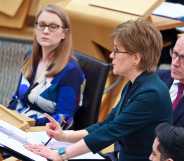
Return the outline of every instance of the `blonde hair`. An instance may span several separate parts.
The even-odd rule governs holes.
[[[141,57],[141,60],[138,68],[144,71],[146,71],[150,72],[155,70],[159,61],[163,44],[163,42],[161,34],[153,25],[146,21],[141,19],[139,19],[135,21],[131,20],[121,24],[115,29],[112,35],[112,37],[118,41],[129,53],[130,54],[136,53],[140,53]]]
[[[35,22],[36,21],[37,23],[38,18],[42,12],[46,11],[57,15],[60,19],[62,21],[63,27],[65,34],[65,39],[61,40],[61,41],[58,46],[54,51],[54,54],[50,62],[46,75],[48,77],[54,76],[55,75],[62,70],[70,58],[72,54],[72,41],[71,26],[68,15],[65,13],[63,9],[57,6],[53,5],[47,5],[47,6],[40,10],[36,16]],[[35,35],[34,36],[32,48],[32,53],[30,57],[25,62],[22,68],[22,73],[29,79],[31,79],[33,75],[33,70],[35,70],[38,64],[42,57],[42,52],[41,47],[37,41]]]

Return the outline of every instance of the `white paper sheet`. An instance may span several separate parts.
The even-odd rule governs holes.
[[[177,3],[163,2],[159,7],[154,10],[153,14],[155,15],[167,17],[175,19],[179,19],[183,17],[184,17],[184,5]]]
[[[45,131],[37,132],[27,132],[27,133],[23,131],[4,121],[0,120],[0,145],[5,146],[33,160],[38,161],[47,161],[47,159],[38,155],[35,154],[25,148],[24,149],[24,144],[30,143],[43,144],[49,139],[49,137],[46,133]],[[56,149],[60,147],[66,147],[71,145],[71,143],[63,142],[56,141],[55,139],[51,139],[51,140],[47,146],[52,149]],[[71,159],[105,159],[98,154],[94,154],[90,152],[91,153],[84,154],[77,157]]]
[[[38,161],[46,161],[48,160],[40,156],[33,153],[25,148],[24,147],[22,143],[12,138],[10,137],[12,136],[9,136],[1,132],[0,133],[0,144],[13,150],[33,160]]]
[[[45,131],[40,131],[42,132],[29,132],[27,133],[27,137],[29,141],[34,141],[36,143],[41,143],[43,144],[47,142],[49,138],[49,137],[46,133]],[[56,141],[55,139],[50,139],[52,140],[48,143],[47,147],[48,147],[52,149],[58,149],[60,147],[66,147],[70,145],[71,145],[71,143],[65,142]]]
[[[23,131],[4,121],[2,120],[0,120],[0,132],[1,132],[9,136],[10,137],[15,139],[22,143],[26,143],[27,141],[26,134],[27,133]]]
[[[37,142],[42,142],[42,143],[44,142],[45,143],[49,138],[47,134],[43,131],[39,132],[28,132],[28,138],[31,139],[35,140]],[[47,146],[52,149],[56,149],[60,147],[66,147],[71,145],[72,143],[65,142],[61,142],[57,141],[54,139],[52,139],[48,144]],[[75,157],[70,159],[96,159],[101,160],[101,159],[103,160],[104,158],[98,154],[94,154],[91,152]]]

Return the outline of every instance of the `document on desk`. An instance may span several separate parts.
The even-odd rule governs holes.
[[[47,141],[49,137],[48,136],[44,131],[39,131],[41,132],[29,132],[27,133],[28,137],[37,142],[40,142],[40,138],[42,143],[43,141],[45,142]],[[77,159],[81,160],[83,159],[94,160],[104,160],[104,158],[100,155],[98,153],[94,154],[92,152],[88,152],[90,153],[83,154],[79,156],[69,159],[72,160],[79,160]],[[57,141],[54,139],[52,139],[48,144],[47,146],[52,149],[58,149],[60,147],[66,147],[71,145],[72,143]]]
[[[37,143],[46,143],[48,141],[49,137],[46,133],[45,131],[42,131],[38,132],[27,132],[27,136],[29,139],[29,141],[33,141]],[[47,145],[48,148],[50,148],[54,150],[59,148],[60,147],[66,147],[72,144],[72,143],[57,141],[55,139],[51,139],[51,140]]]
[[[28,150],[24,147],[24,144],[31,143],[27,137],[26,132],[23,131],[4,121],[0,120],[0,146],[11,150],[14,151],[19,154],[31,160],[36,161],[47,161],[47,159],[38,155],[35,154]]]
[[[184,5],[177,3],[166,2],[162,2],[162,4],[157,8],[153,11],[153,14],[158,16],[162,16],[165,17],[179,20],[184,21]]]
[[[24,157],[34,161],[47,161],[47,159],[31,152],[24,147],[24,144],[31,143],[40,144],[44,144],[49,138],[45,131],[37,132],[24,132],[23,130],[19,129],[12,125],[2,120],[0,120],[0,146],[15,152]],[[47,144],[48,148],[55,149],[55,150],[60,147],[66,147],[70,145],[71,145],[71,143],[65,142],[61,142],[57,141],[54,139],[53,139]],[[81,155],[71,159],[99,159],[97,160],[105,159],[98,154],[88,153],[87,154]]]

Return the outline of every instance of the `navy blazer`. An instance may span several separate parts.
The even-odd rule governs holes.
[[[176,126],[183,126],[184,128],[184,97],[182,97],[182,98],[179,102],[175,110],[174,109],[173,118],[173,124]],[[168,88],[170,88],[174,80],[171,77],[171,75],[170,70],[159,70],[158,73],[161,79],[167,84]]]
[[[105,121],[101,123],[97,123],[87,128],[87,131],[90,133],[84,139],[85,142],[90,150],[95,153],[112,144],[118,141],[120,145],[120,156],[119,160],[124,161],[149,161],[149,156],[152,150],[152,144],[155,137],[155,128],[159,123],[164,122],[172,122],[172,113],[171,102],[169,92],[167,87],[159,78],[155,73],[143,73],[136,79],[129,90],[128,89],[130,82],[128,82],[122,92],[121,98],[118,105],[114,108]]]

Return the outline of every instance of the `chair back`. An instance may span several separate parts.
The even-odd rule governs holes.
[[[0,42],[0,104],[2,104],[6,106],[10,100],[12,95],[13,95],[17,87],[18,82],[20,75],[20,69],[23,63],[25,54],[31,46],[31,44],[25,43],[18,41],[13,41],[1,39]]]
[[[86,77],[86,86],[84,91],[83,104],[76,112],[74,118],[74,124],[72,128],[75,129],[82,129],[92,124],[97,122],[100,108],[101,101],[105,85],[109,70],[110,65],[106,63],[96,59],[90,56],[82,54],[76,51],[75,55],[77,58],[82,69],[83,70]]]

